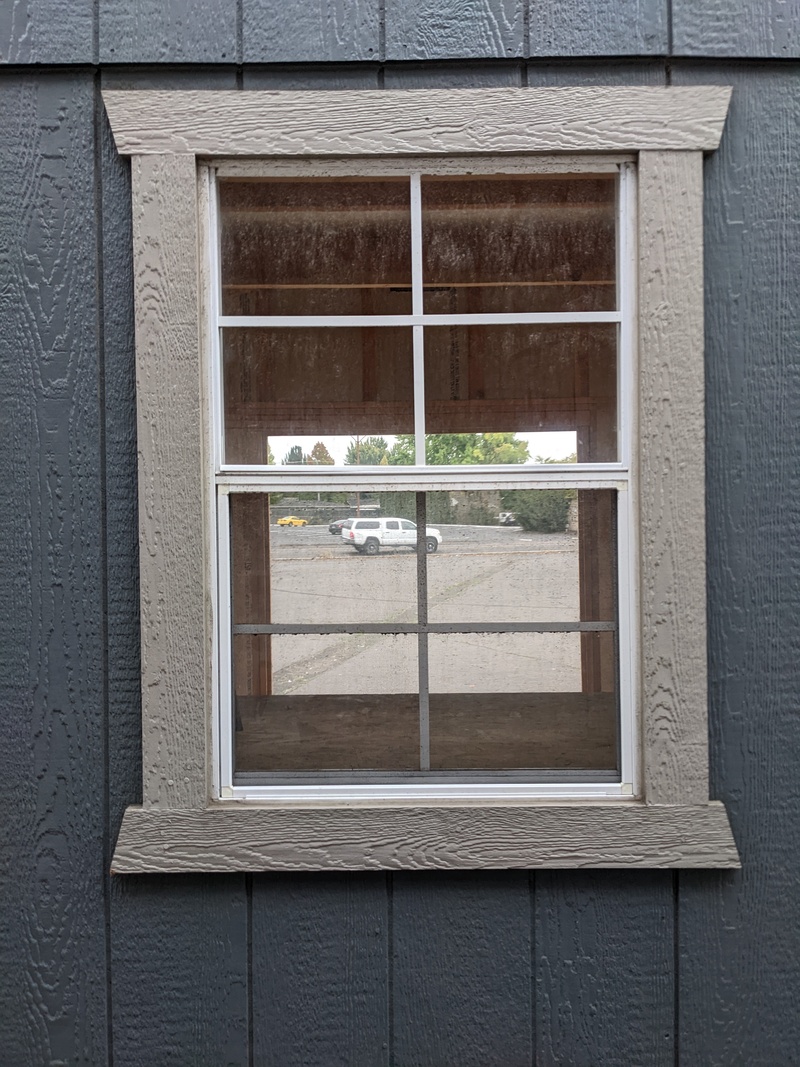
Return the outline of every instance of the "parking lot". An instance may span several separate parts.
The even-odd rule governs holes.
[[[428,621],[433,623],[570,622],[579,619],[578,548],[575,534],[534,534],[514,527],[440,526],[442,542],[438,552],[426,557]],[[413,623],[419,620],[416,554],[408,549],[383,550],[375,557],[361,556],[324,526],[292,528],[271,526],[272,622],[318,624],[343,623]],[[430,683],[432,692],[504,691],[573,692],[580,691],[580,640],[577,634],[435,634],[430,636]],[[416,635],[325,634],[272,637],[273,693],[281,694],[413,692],[418,687]]]

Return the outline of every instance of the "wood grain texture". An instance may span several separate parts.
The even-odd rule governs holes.
[[[532,0],[530,7],[530,57],[665,55],[668,51],[668,20],[666,0],[564,0],[556,4]]]
[[[406,0],[406,3],[386,3],[386,60],[491,59],[521,57],[523,53],[523,0]]]
[[[518,64],[474,63],[462,67],[454,64],[431,65],[406,63],[387,64],[384,70],[384,87],[391,90],[448,89],[467,89],[509,87],[518,88],[522,86],[521,70]]]
[[[531,982],[531,905],[529,877],[526,873],[428,873],[393,875],[393,1063],[398,1067],[425,1064],[457,1064],[461,1067],[525,1067],[533,1062]]]
[[[113,879],[112,969],[114,1058],[115,1067],[149,1067],[162,1064],[248,1067],[247,904],[242,875],[212,878],[194,877],[181,878],[151,877]]]
[[[139,473],[140,578],[144,774],[143,803],[178,807],[204,803],[206,796],[206,672],[204,526],[198,329],[196,176],[194,159],[188,155],[135,158],[132,171]]]
[[[101,63],[241,63],[236,46],[236,0],[124,0],[99,0],[98,20],[99,28],[99,59]]]
[[[379,59],[379,0],[242,0],[243,63],[313,62],[361,62]]]
[[[93,87],[90,75],[3,77],[0,116],[0,366],[0,472],[4,505],[0,510],[0,709],[0,902],[0,1059],[17,1067],[105,1063],[107,1051],[104,912],[105,834],[104,788],[103,567],[97,280],[96,190],[94,172]]]
[[[215,155],[293,155],[450,154],[460,152],[510,153],[525,151],[632,151],[648,149],[714,149],[719,142],[730,95],[726,87],[689,88],[594,87],[522,89],[509,88],[413,91],[387,90],[378,93],[158,92],[103,92],[118,150],[123,154],[188,153]]]
[[[602,1064],[606,1067],[672,1067],[675,1061],[674,946],[672,877],[661,872],[576,872],[568,878],[554,871],[536,874],[535,965],[537,1065]]]
[[[645,85],[666,87],[667,83],[664,62],[656,59],[623,59],[601,62],[597,60],[561,61],[554,59],[534,59],[526,64],[527,83],[530,87],[579,85],[584,86]]]
[[[94,0],[69,0],[68,4],[61,0],[5,0],[0,7],[0,64],[89,64],[95,61],[93,38],[94,22]]]
[[[540,805],[391,807],[294,807],[218,806],[205,811],[128,807],[112,862],[116,873],[163,871],[453,869],[559,867],[737,867],[738,859],[722,804],[658,807],[622,802],[563,804],[545,802]]]
[[[796,910],[800,868],[800,814],[797,765],[800,679],[800,558],[797,551],[800,510],[798,411],[800,407],[800,305],[796,297],[800,263],[800,106],[796,68],[743,64],[713,69],[683,67],[680,76],[685,83],[723,77],[737,85],[728,127],[720,152],[708,161],[706,175],[706,280],[707,451],[711,792],[726,802],[744,863],[739,876],[680,878],[681,1063],[770,1065],[797,1060],[800,939]]]
[[[337,1064],[359,1067],[380,1067],[389,1063],[389,913],[386,875],[374,874],[262,876],[253,879],[252,910],[252,986],[253,1060],[261,1067],[326,1067]]]
[[[763,58],[786,59],[800,57],[800,3],[796,0],[704,0],[703,4],[692,0],[672,0],[673,35],[673,53],[677,56],[732,58]]]
[[[700,802],[708,796],[705,544],[702,187],[702,157],[697,153],[644,153],[639,159],[639,393],[640,453],[639,458],[641,579],[643,762],[645,796],[652,803]]]
[[[243,72],[243,90],[248,91],[258,90],[305,91],[375,90],[379,88],[379,77],[377,65],[360,64],[348,64],[316,67],[245,68]]]

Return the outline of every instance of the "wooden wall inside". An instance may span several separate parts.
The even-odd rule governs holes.
[[[0,472],[4,505],[0,510],[0,787],[3,843],[0,870],[0,1049],[10,1067],[57,1063],[103,1065],[482,1065],[783,1065],[797,1061],[800,933],[795,914],[800,864],[800,818],[796,801],[800,623],[798,444],[800,307],[795,297],[799,260],[798,35],[781,0],[525,3],[521,0],[353,0],[347,4],[218,0],[173,3],[29,0],[0,12],[0,394]],[[736,87],[722,147],[706,164],[707,439],[711,792],[728,805],[744,868],[731,873],[525,872],[108,877],[109,858],[123,808],[141,797],[136,478],[129,170],[114,152],[98,95],[101,85],[274,88],[621,83],[726,83]]]

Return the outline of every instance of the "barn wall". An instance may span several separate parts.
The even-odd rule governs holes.
[[[796,547],[800,518],[796,414],[800,407],[800,184],[798,11],[783,0],[563,0],[551,3],[516,0],[167,0],[15,0],[0,11],[0,447],[0,738],[3,853],[0,868],[0,1059],[11,1067],[57,1064],[411,1067],[550,1065],[781,1065],[797,1061],[800,934],[794,906],[800,878],[800,814],[794,757],[800,743],[800,569]],[[740,873],[525,872],[107,877],[109,857],[124,806],[141,798],[134,380],[129,167],[115,153],[99,97],[101,87],[357,88],[618,83],[735,85],[723,146],[706,164],[707,454],[711,793],[727,803],[744,865]]]

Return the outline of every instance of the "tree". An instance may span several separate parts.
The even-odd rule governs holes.
[[[529,458],[528,443],[511,433],[478,434],[462,433],[458,434],[426,434],[426,454],[428,464],[440,465],[525,463]],[[411,465],[415,460],[415,444],[414,435],[399,435],[389,454],[389,463]]]
[[[307,459],[310,464],[321,465],[334,465],[334,460],[327,448],[322,441],[317,441],[313,447],[310,454]]]
[[[308,458],[303,452],[302,446],[297,444],[290,447],[282,461],[284,465],[303,464],[308,462]]]
[[[389,453],[389,447],[387,441],[381,436],[368,436],[366,437],[356,437],[352,439],[348,447],[345,458],[345,464],[352,465],[381,465],[384,457]]]

